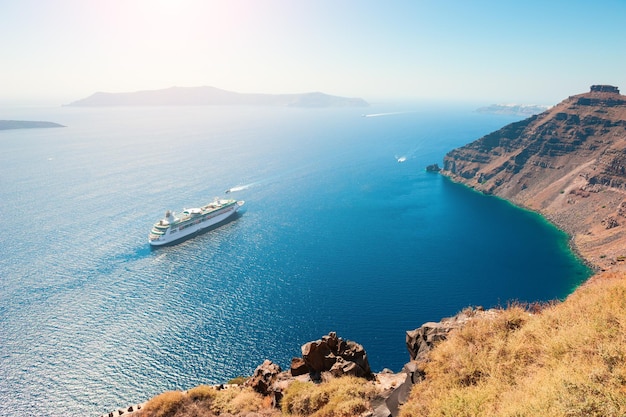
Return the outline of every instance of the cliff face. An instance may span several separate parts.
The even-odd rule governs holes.
[[[590,92],[570,97],[549,110],[491,133],[465,146],[449,152],[444,159],[444,173],[453,179],[483,192],[505,198],[518,205],[538,211],[572,236],[574,244],[584,258],[597,267],[606,269],[622,263],[626,254],[626,97],[615,86],[592,86]]]

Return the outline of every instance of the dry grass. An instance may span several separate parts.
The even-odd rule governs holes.
[[[218,396],[216,397],[211,405],[211,410],[217,414],[227,413],[234,414],[245,412],[255,412],[260,410],[263,405],[263,397],[259,394],[249,388],[240,389],[232,388],[229,389],[218,391]]]
[[[185,393],[178,391],[169,391],[152,398],[141,410],[139,414],[142,417],[211,417],[223,414],[245,414],[253,412],[262,412],[266,415],[279,414],[270,408],[271,402],[249,388],[235,387],[222,390],[218,390],[212,387],[203,385],[194,388]]]
[[[263,397],[249,388],[234,386],[221,391],[209,386],[198,386],[185,393],[181,391],[169,391],[154,397],[139,412],[140,417],[211,417],[221,415],[240,415],[244,416],[254,413],[268,417],[280,416],[280,410],[273,409],[270,397]],[[294,381],[286,391],[282,403],[283,414],[320,417],[346,417],[357,416],[371,409],[369,400],[376,394],[376,389],[372,383],[362,378],[350,377],[342,377],[320,384]]]
[[[210,386],[205,385],[201,385],[191,389],[187,393],[187,395],[190,400],[195,402],[202,401],[212,400],[216,398],[219,392],[214,388]]]
[[[180,409],[184,407],[185,399],[185,395],[180,391],[167,391],[151,399],[143,408],[141,414],[146,416],[155,417],[174,417]]]
[[[548,306],[536,315],[519,306],[508,307],[493,319],[472,321],[464,329],[451,333],[448,340],[440,344],[431,354],[431,361],[424,366],[426,380],[413,388],[410,401],[403,407],[402,417],[425,416],[561,416],[565,417],[588,416],[624,416],[626,412],[626,275],[622,273],[606,273],[579,289],[564,302]]]
[[[318,417],[344,417],[357,416],[370,409],[370,401],[375,394],[375,388],[371,383],[361,378],[347,376],[342,378],[332,379],[327,382],[320,384],[296,381],[292,383],[286,391],[282,400],[282,410],[284,414]]]

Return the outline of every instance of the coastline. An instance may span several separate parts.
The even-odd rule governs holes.
[[[619,94],[618,87],[603,85],[592,85],[589,92],[571,96],[543,113],[506,126],[446,154],[442,174],[485,194],[505,198],[517,206],[537,212],[557,227],[569,235],[573,249],[595,271],[622,269],[626,259],[626,203],[625,160],[623,156],[626,109],[626,97]]]
[[[569,252],[588,268],[588,273],[585,279],[569,290],[567,297],[576,292],[581,288],[586,287],[591,281],[602,278],[601,270],[588,259],[579,251],[571,234],[540,210],[524,205],[517,204],[509,199],[496,195],[482,192],[464,181],[455,180],[454,176],[443,170],[440,172],[446,181],[472,190],[486,197],[494,197],[504,202],[517,210],[522,210],[536,216],[565,235]],[[463,326],[467,319],[461,319],[466,312],[465,310],[452,317],[444,318],[433,327],[431,323],[426,323],[420,328],[413,330],[407,329],[407,333],[424,329],[430,335],[426,339],[430,340],[433,336],[429,332],[443,332],[439,337],[446,339],[446,335],[449,331],[457,326]],[[413,380],[419,372],[409,365],[416,361],[412,358],[405,368],[395,374],[389,374],[396,378],[406,374],[410,377],[390,390],[388,394],[391,399],[391,393],[395,391],[399,393],[404,392],[407,396],[413,385],[420,379]],[[140,411],[150,400],[146,400],[142,403],[135,404],[129,407],[119,408],[107,414],[102,414],[101,417],[115,417],[125,415],[131,416],[140,415]],[[470,315],[476,319],[483,317],[487,320],[491,320],[498,314],[497,310],[482,311],[480,307]],[[405,403],[407,397],[403,397],[402,401],[395,406]],[[374,374],[378,377],[386,375],[384,371],[379,374]],[[222,385],[212,387],[215,389],[221,389]],[[562,303],[565,299],[560,299],[557,303]],[[467,308],[473,311],[472,307]]]
[[[494,194],[487,193],[478,189],[463,179],[447,170],[442,169],[438,172],[447,180],[465,187],[475,192],[504,201],[519,209],[534,213],[538,215],[544,220],[562,232],[566,234],[569,249],[574,256],[590,269],[591,273],[585,282],[601,272],[611,269],[622,269],[618,264],[610,265],[598,263],[597,260],[577,244],[577,231],[579,224],[574,224],[560,220],[565,216],[552,215],[544,210],[536,208],[531,205],[526,204]]]

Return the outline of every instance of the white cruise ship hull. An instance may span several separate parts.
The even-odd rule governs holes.
[[[152,232],[149,237],[149,244],[153,246],[162,246],[174,244],[186,239],[196,234],[199,234],[211,227],[223,222],[235,214],[244,203],[242,200],[225,207],[191,220],[180,224],[173,224],[161,235],[156,236]]]

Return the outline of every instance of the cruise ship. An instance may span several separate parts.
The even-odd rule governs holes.
[[[237,211],[245,202],[229,199],[216,199],[212,202],[199,208],[184,209],[179,215],[169,210],[165,213],[165,217],[153,225],[148,238],[150,245],[155,246],[161,246],[171,244],[204,230],[225,220],[237,212]]]

